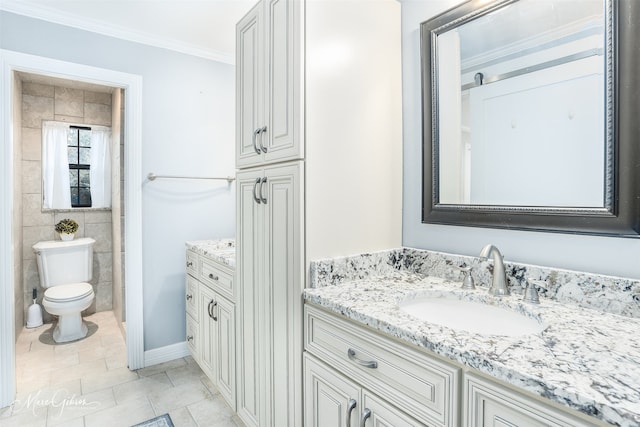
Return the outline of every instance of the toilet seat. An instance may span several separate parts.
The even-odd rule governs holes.
[[[84,298],[93,293],[93,287],[88,283],[84,282],[82,283],[75,283],[55,286],[47,289],[44,295],[44,299],[49,301],[58,303],[76,301]]]

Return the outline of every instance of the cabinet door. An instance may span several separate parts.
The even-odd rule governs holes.
[[[195,278],[190,275],[186,275],[185,294],[185,299],[186,313],[191,316],[195,319],[199,319],[200,315],[199,304],[200,304],[198,296],[199,297],[198,293],[199,283]]]
[[[215,324],[212,315],[213,306],[215,302],[215,296],[212,290],[204,285],[200,284],[199,294],[200,302],[200,319],[199,323],[200,329],[200,365],[206,375],[214,379],[215,366],[216,360],[215,355],[216,333]]]
[[[465,425],[471,427],[570,427],[585,427],[595,425],[586,421],[561,412],[552,407],[536,401],[512,390],[468,372],[465,376],[464,415]]]
[[[238,318],[238,361],[237,365],[238,377],[237,412],[247,426],[260,426],[260,400],[262,396],[261,387],[263,383],[261,373],[264,360],[261,356],[261,341],[264,337],[264,311],[262,283],[263,277],[261,273],[264,255],[262,246],[263,238],[263,205],[256,202],[258,191],[256,180],[260,180],[263,176],[262,170],[249,170],[238,173],[236,182],[237,194],[236,201],[237,229],[236,236],[238,296],[239,313]]]
[[[259,2],[236,26],[236,167],[243,167],[258,164],[263,161],[263,154],[260,148],[258,139],[265,136],[255,133],[267,124],[264,115],[264,73],[263,69],[264,53],[263,3]]]
[[[417,421],[404,413],[397,408],[365,390],[363,391],[362,406],[364,409],[360,410],[361,424],[363,419],[366,419],[364,426],[369,427],[423,427],[428,425]]]
[[[196,362],[200,363],[200,336],[199,323],[193,319],[190,315],[186,315],[186,338],[187,346],[192,356]]]
[[[216,326],[217,348],[216,359],[216,372],[215,383],[220,393],[225,399],[234,411],[236,407],[236,389],[235,374],[236,370],[235,357],[235,309],[233,304],[229,302],[223,297],[217,296],[217,304],[214,311]]]
[[[304,354],[304,425],[308,427],[357,427],[360,413],[362,409],[360,405],[360,391],[358,386],[311,356]]]
[[[198,261],[199,257],[198,254],[191,250],[186,250],[186,272],[192,276],[197,278],[198,270]]]
[[[303,155],[299,132],[299,114],[300,108],[299,95],[299,60],[300,42],[301,38],[296,35],[300,31],[295,19],[302,2],[289,0],[266,0],[266,58],[265,63],[266,91],[265,98],[266,130],[260,134],[261,142],[265,147],[264,162],[301,159]]]
[[[269,385],[266,391],[267,411],[268,425],[276,427],[287,426],[296,427],[302,425],[302,380],[299,374],[302,370],[300,354],[302,354],[302,295],[304,276],[302,265],[302,182],[303,170],[302,161],[266,168],[264,175],[266,179],[262,205],[265,213],[264,268],[265,292],[263,302],[266,306],[267,348],[264,356],[267,363],[265,382]]]

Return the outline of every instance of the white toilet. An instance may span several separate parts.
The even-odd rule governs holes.
[[[66,342],[84,338],[87,333],[87,327],[82,320],[81,312],[90,306],[95,296],[92,285],[88,283],[92,277],[93,245],[96,241],[91,238],[81,238],[70,241],[45,241],[36,243],[33,247],[36,256],[41,287],[45,289],[44,297],[42,303],[47,312],[58,317],[58,322],[53,332],[53,338],[57,343]]]

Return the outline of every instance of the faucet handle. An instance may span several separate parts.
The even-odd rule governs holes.
[[[548,289],[547,281],[527,278],[522,286],[524,289],[524,294],[523,301],[534,304],[539,304],[538,288]]]
[[[475,289],[475,286],[474,281],[471,275],[471,271],[472,267],[470,266],[457,266],[456,268],[463,272],[464,276],[461,288],[464,289],[471,290]]]

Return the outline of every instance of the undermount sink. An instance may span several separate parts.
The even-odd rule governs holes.
[[[402,311],[427,322],[458,330],[485,335],[513,336],[513,337],[539,333],[545,329],[545,325],[535,319],[505,308],[467,300],[460,299],[453,297],[433,296],[435,297],[422,297],[401,302],[398,306]]]

